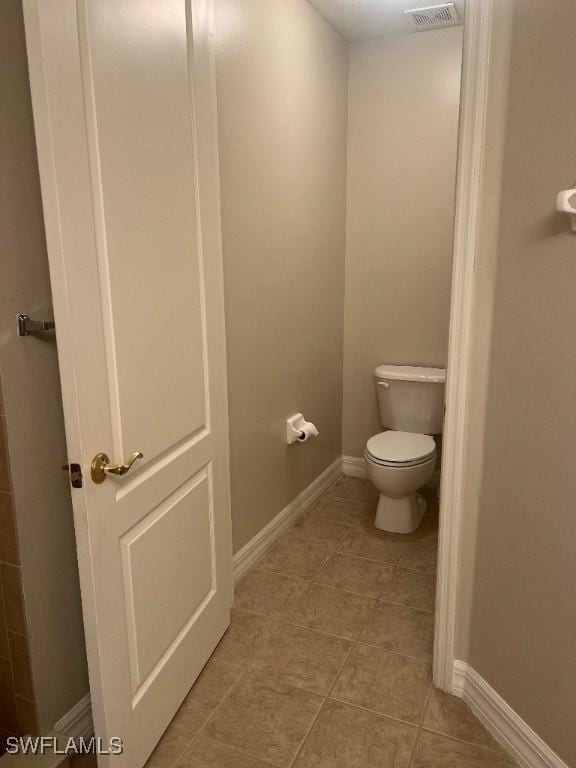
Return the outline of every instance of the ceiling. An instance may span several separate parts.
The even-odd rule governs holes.
[[[433,5],[442,2],[442,0],[307,0],[310,4],[316,8],[320,14],[348,40],[357,41],[392,33],[411,31],[402,15],[403,10]],[[462,18],[465,0],[452,0],[457,6]]]

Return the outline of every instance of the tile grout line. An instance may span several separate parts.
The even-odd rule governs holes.
[[[415,764],[417,750],[419,745],[423,725],[431,697],[433,684],[432,683],[427,693],[424,704],[419,721],[416,736],[413,747],[410,762],[408,768],[412,768]]]
[[[347,552],[340,549],[341,545],[345,542],[349,535],[354,532],[363,531],[374,532],[374,529],[366,525],[354,524],[348,524],[335,521],[328,514],[324,517],[313,517],[310,519],[316,519],[336,525],[341,525],[349,529],[347,533],[338,544],[336,550],[339,554],[346,555],[373,562],[388,564],[385,561],[379,560],[354,553]],[[434,540],[431,538],[411,540],[404,540],[384,539],[384,540],[409,547]],[[435,572],[399,564],[403,553],[402,552],[396,564],[405,570],[421,573],[434,576]],[[257,570],[264,557],[254,564],[253,568]],[[294,526],[284,533],[283,536],[293,530],[298,523],[295,523]],[[340,501],[351,501],[344,498],[339,498]],[[394,536],[401,536],[401,534],[388,534]],[[310,516],[305,514],[305,518]],[[385,536],[386,532],[381,532]],[[437,537],[435,541],[437,544]],[[276,573],[281,572],[272,571]]]
[[[403,719],[393,715],[380,712],[365,706],[338,698],[330,695],[329,700],[344,705],[349,708],[361,711],[377,717],[383,720],[389,720],[400,725],[407,726],[414,730],[419,730],[419,726],[418,723]]]
[[[347,532],[340,541],[333,545],[333,548],[314,574],[310,579],[304,579],[300,577],[291,576],[288,574],[268,568],[259,568],[255,567],[255,570],[260,570],[291,578],[300,579],[298,580],[309,582],[309,585],[312,585],[320,574],[330,559],[336,554],[341,543],[345,540],[348,535],[349,531]],[[287,533],[291,532],[295,528],[291,528]],[[302,593],[304,594],[308,591],[309,587]]]
[[[192,739],[182,754],[177,759],[179,760],[197,738],[202,735],[210,740],[220,744],[222,746],[229,747],[241,753],[254,758],[262,760],[262,757],[238,749],[205,735],[205,730],[209,723],[214,717],[220,708],[231,695],[234,689],[238,687],[242,680],[245,679],[250,672],[254,672],[253,667],[256,661],[256,657],[259,652],[263,650],[271,643],[272,639],[279,630],[283,619],[281,618],[271,634],[263,644],[258,649],[242,671],[238,678],[226,693],[222,699],[212,711],[197,733]],[[297,602],[304,597],[312,585],[310,581],[308,585],[298,597]],[[276,618],[265,614],[256,614],[271,619]],[[325,699],[322,699],[318,712],[319,713],[322,708]],[[247,611],[239,608],[246,613],[256,613],[252,611]],[[171,767],[175,768],[177,760]],[[258,570],[255,565],[252,570]],[[293,606],[290,611],[291,613],[295,606]],[[294,686],[288,686],[292,688],[297,688]],[[214,662],[217,663],[226,663],[224,662]],[[307,737],[305,735],[303,742]]]
[[[240,682],[244,678],[251,672],[254,674],[260,674],[253,668],[256,661],[256,657],[260,652],[268,647],[274,637],[281,627],[282,620],[280,620],[270,636],[257,650],[238,679],[212,712],[206,722],[205,722],[195,738],[201,735],[208,724],[213,718],[220,707]],[[223,746],[232,748],[245,755],[265,762],[262,756],[247,752],[212,738],[204,735],[204,737]],[[318,712],[314,718],[314,723],[323,706],[325,698],[316,693],[315,695],[321,699]],[[285,685],[296,690],[303,690],[309,693],[313,693],[304,688],[300,689],[295,686]],[[276,764],[266,760],[275,768],[281,768]],[[307,593],[309,586],[299,597],[299,599]],[[306,739],[309,732],[309,730],[303,738],[302,745]],[[291,760],[290,766],[294,763]],[[190,744],[187,749],[192,745]],[[300,751],[300,746],[298,752]]]
[[[420,729],[423,733],[427,733],[444,739],[475,748],[476,749],[483,750],[498,755],[508,755],[508,753],[501,748],[496,748],[470,741],[465,740],[443,732],[422,725]]]
[[[287,768],[283,766],[268,759],[265,759],[255,754],[244,750],[221,741],[210,736],[202,735],[202,738],[209,742],[225,748],[242,755],[261,762],[265,765],[274,768]],[[186,751],[190,749],[193,744],[202,734],[198,733],[188,747]]]
[[[357,637],[352,643],[343,661],[334,678],[333,682],[328,691],[316,715],[313,719],[308,730],[301,743],[289,768],[293,768],[306,744],[310,735],[333,691],[336,686],[345,667],[354,650],[358,645],[362,634],[364,630],[371,618],[378,604],[378,600],[376,598],[372,607],[368,612],[365,620],[361,625]]]
[[[301,628],[334,638],[350,640],[341,636],[323,632],[298,623],[291,619],[298,603],[316,586],[328,589],[335,592],[343,592],[372,600],[373,604],[360,628],[358,635],[353,641],[327,693],[324,697],[320,706],[296,752],[290,767],[294,766],[325,706],[338,681],[344,667],[355,648],[359,645],[376,648],[410,659],[429,666],[429,662],[419,658],[410,656],[369,644],[361,642],[362,633],[382,600],[382,596],[387,586],[383,586],[377,597],[371,597],[350,591],[334,587],[330,585],[323,585],[316,581],[328,561],[337,553],[384,565],[390,566],[392,570],[387,581],[387,585],[400,567],[400,561],[403,553],[401,552],[394,562],[386,562],[363,557],[341,551],[340,547],[355,530],[363,530],[350,525],[346,534],[338,543],[309,581],[304,579],[300,581],[308,581],[308,585],[298,597],[295,603],[281,621],[289,625]],[[390,716],[392,720],[415,727],[415,723],[408,723],[397,718]],[[388,716],[367,708],[364,710],[382,717]],[[412,609],[408,606],[403,606],[410,610],[414,610],[421,613],[430,614],[429,612]],[[285,576],[287,575],[276,571],[266,571]],[[277,626],[272,636],[279,632],[279,626]],[[262,647],[263,649],[272,640],[270,638]],[[253,658],[250,667],[255,662]],[[263,572],[268,569],[260,568]],[[349,704],[343,700],[342,704]],[[290,578],[298,578],[291,575]]]
[[[321,584],[317,580],[329,560],[337,554],[353,557],[391,567],[391,572],[386,582],[387,586],[399,568],[419,573],[428,573],[419,569],[401,567],[402,551],[393,563],[363,557],[354,553],[344,552],[339,549],[355,531],[370,530],[366,526],[352,525],[332,520],[328,518],[318,517],[317,519],[347,528],[346,532],[333,548],[311,578],[304,579],[261,567],[264,557],[256,562],[248,572],[258,570],[298,581],[306,585],[285,614],[272,615],[239,607],[238,611],[263,617],[277,624],[268,638],[255,652],[245,668],[222,661],[214,662],[240,670],[239,676],[208,716],[200,728],[190,740],[171,766],[173,768],[197,739],[201,737],[239,753],[255,759],[264,760],[261,756],[246,751],[206,735],[206,728],[224,704],[250,673],[259,674],[254,668],[259,653],[268,647],[281,628],[282,623],[304,629],[308,631],[351,643],[325,695],[303,688],[286,684],[290,688],[314,694],[320,699],[319,707],[293,757],[290,767],[296,763],[337,684],[342,672],[355,648],[360,645],[376,648],[429,665],[425,660],[366,643],[361,642],[361,636],[373,615],[381,603],[386,586],[383,587],[376,598],[325,584]],[[374,601],[360,627],[358,634],[354,639],[346,638],[299,624],[290,619],[298,605],[315,585],[337,592],[342,592]],[[387,718],[411,727],[415,727],[414,723],[409,722],[343,701],[342,704],[369,712],[383,718]],[[413,761],[431,691],[430,687],[425,701],[415,742],[411,765]],[[343,502],[361,506],[364,502],[342,497],[334,497]],[[431,612],[388,601],[391,605],[400,605],[406,608],[423,613]],[[282,535],[284,536],[295,529],[297,523]],[[276,764],[266,760],[272,767],[281,768]],[[302,519],[312,517],[306,514]]]
[[[216,713],[231,694],[234,688],[238,686],[242,679],[246,677],[251,672],[254,674],[260,674],[254,668],[257,656],[260,652],[268,647],[274,637],[281,627],[282,619],[280,619],[277,625],[269,637],[257,650],[237,680],[215,708],[194,738],[193,741],[200,735],[223,746],[231,748],[242,754],[263,761],[262,756],[247,752],[205,735],[203,733],[210,720],[212,720]],[[294,759],[296,759],[302,746],[306,740],[309,733],[321,711],[328,695],[324,697],[317,693],[312,692],[307,689],[285,684],[290,688],[297,690],[302,690],[308,693],[312,693],[321,699],[318,711],[314,717],[311,725],[299,746],[298,750]],[[304,597],[312,585],[312,581],[299,597],[298,600]],[[270,762],[270,765],[276,768],[281,768],[277,764]],[[341,640],[344,639],[336,636],[328,635]],[[291,626],[300,626],[286,622]],[[348,657],[348,652],[342,666]],[[191,741],[186,750],[192,745]],[[341,667],[338,671],[337,676],[340,672]],[[264,616],[266,614],[256,614]],[[290,764],[292,767],[293,760]],[[268,615],[267,618],[272,618]]]
[[[370,643],[359,639],[358,643],[359,645],[377,650],[383,651],[387,653],[417,662],[428,667],[432,667],[432,659],[427,659],[398,651]]]
[[[263,760],[262,757],[245,751],[209,736],[205,735],[205,729],[220,708],[232,693],[250,673],[259,674],[253,669],[258,653],[268,647],[274,637],[281,627],[282,621],[282,617],[277,621],[277,625],[265,642],[262,643],[244,668],[236,667],[242,670],[238,678],[226,693],[222,699],[212,711],[196,735],[187,747],[186,752],[190,747],[195,739],[201,736],[222,746],[233,749],[240,753],[255,759]],[[264,614],[260,614],[253,611],[247,611],[243,609],[236,609],[244,612],[261,616],[273,620],[277,618]],[[299,597],[299,599],[305,595],[309,587],[307,587]],[[271,766],[280,767],[270,761]],[[227,663],[217,661],[214,663]],[[288,686],[294,689],[295,686]]]
[[[294,758],[290,764],[290,768],[294,766],[306,744],[310,735],[320,716],[336,685],[345,666],[358,643],[358,639],[372,614],[376,606],[377,602],[376,600],[359,631],[357,637],[351,644],[347,652],[343,661],[335,675],[334,679],[326,694],[323,699],[322,703],[316,715],[313,719],[295,754]]]
[[[293,768],[306,744],[313,729],[317,722],[337,683],[344,668],[355,648],[359,645],[368,645],[361,642],[361,636],[377,608],[381,600],[385,587],[383,587],[377,598],[372,598],[374,603],[359,631],[335,677],[333,682],[320,707],[300,745],[289,768]],[[425,700],[420,718],[419,724],[409,724],[413,727],[417,727],[417,732],[410,766],[414,757],[416,746],[418,742],[420,732],[430,693],[430,688]],[[392,572],[390,575],[390,581],[401,564],[402,552],[394,563],[383,563],[392,566]],[[336,548],[336,552],[343,554],[349,554],[351,553],[342,552],[341,547],[342,545],[355,529],[351,528],[344,538]],[[324,567],[323,565],[298,601],[307,594],[315,583],[316,579]],[[328,585],[318,585],[324,586],[335,591],[347,591],[335,588]],[[369,709],[365,710],[371,712],[377,715],[385,717],[387,716]],[[382,561],[375,561],[369,558],[360,558],[369,561],[382,563]],[[429,663],[418,659],[414,659],[423,663],[429,666]],[[351,556],[361,557],[360,556],[352,554]],[[403,723],[406,721],[396,720]],[[293,608],[289,615],[295,610]],[[372,648],[378,646],[368,646]],[[403,654],[398,655],[406,657]],[[348,702],[342,702],[344,705]]]
[[[221,700],[211,712],[201,726],[186,744],[186,746],[170,764],[167,768],[176,768],[177,764],[189,749],[197,738],[202,735],[205,728],[215,713],[240,682],[246,674],[247,670],[225,662],[215,662],[215,664],[222,664],[241,670],[237,679],[230,687]],[[200,676],[200,674],[189,692],[193,690]],[[207,664],[211,661],[209,657]],[[229,746],[223,743],[222,746]],[[168,727],[172,724],[172,720]],[[166,733],[165,731],[162,738]]]
[[[434,577],[435,575],[426,571],[413,569],[408,569],[400,565],[398,561],[396,563],[362,558],[356,555],[348,555],[337,550],[331,553],[313,577],[309,579],[290,575],[280,571],[255,566],[253,570],[273,574],[305,583],[309,585],[313,584],[324,588],[365,598],[402,606],[421,613],[433,613],[435,611],[417,607],[400,602],[392,600],[383,596],[386,586],[379,592],[378,596],[369,595],[346,588],[317,581],[318,577],[334,554],[342,554],[380,565],[388,566],[393,570],[388,581],[393,578],[394,574],[397,570],[407,570],[413,573]],[[269,615],[252,609],[242,608],[234,609],[265,616]]]

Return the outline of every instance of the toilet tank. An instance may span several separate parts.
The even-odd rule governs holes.
[[[445,379],[446,373],[444,369],[408,366],[382,365],[375,370],[375,375],[381,424],[386,429],[432,435],[440,434],[443,430]]]

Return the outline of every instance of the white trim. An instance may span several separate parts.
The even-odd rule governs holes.
[[[342,466],[343,474],[347,476],[362,478],[367,478],[367,474],[364,459],[350,456],[342,456]]]
[[[277,515],[274,519],[234,555],[233,562],[234,582],[238,581],[249,569],[269,551],[279,537],[287,530],[295,524],[329,487],[342,476],[342,459],[338,458]]]
[[[94,733],[92,714],[91,698],[90,694],[88,694],[82,699],[54,725],[54,730],[68,737],[77,738],[83,737],[90,738]]]
[[[455,660],[453,670],[452,692],[463,699],[492,735],[514,758],[522,768],[569,768],[567,764],[547,745],[509,705],[474,669],[464,662]]]
[[[446,393],[446,417],[444,430],[441,489],[439,547],[434,666],[434,684],[447,692],[451,689],[454,663],[462,519],[467,466],[466,446],[469,417],[469,390],[475,281],[475,266],[479,245],[479,227],[483,153],[485,142],[494,0],[473,0],[468,3],[465,22],[461,108],[460,117],[451,312]]]

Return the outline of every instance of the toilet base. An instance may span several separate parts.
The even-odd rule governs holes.
[[[389,532],[403,534],[409,534],[416,530],[422,521],[427,507],[427,501],[419,494],[415,492],[401,498],[393,498],[380,494],[374,525],[378,529]]]

